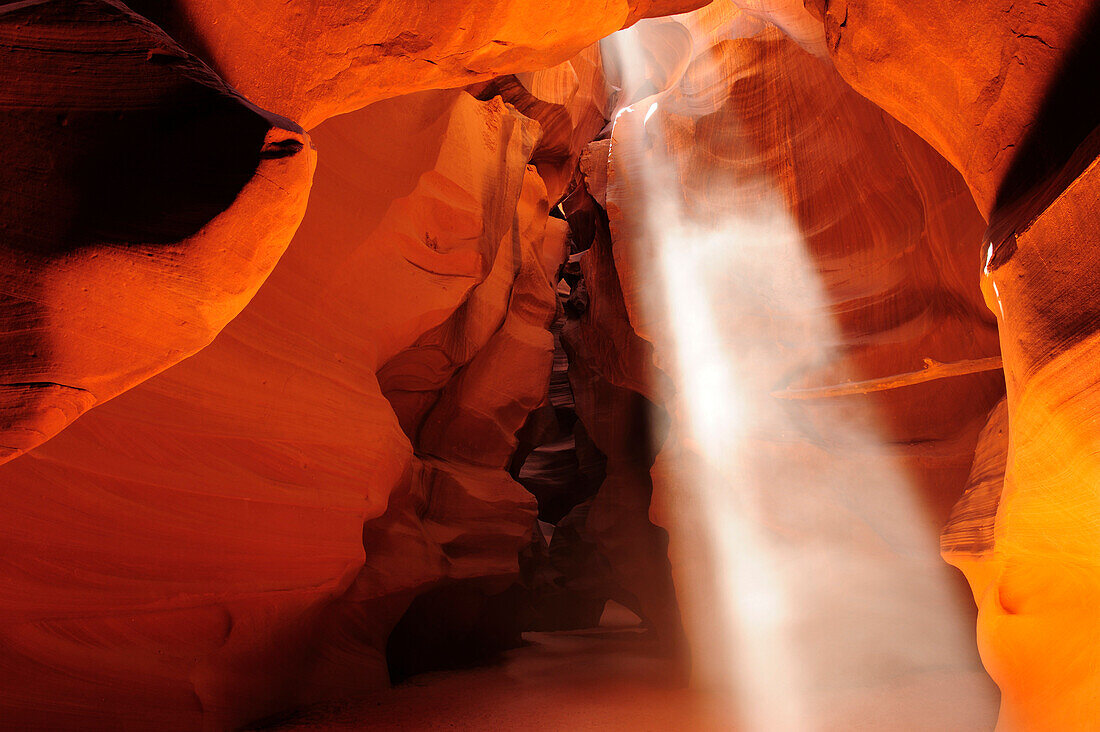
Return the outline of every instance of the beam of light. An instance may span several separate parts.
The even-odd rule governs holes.
[[[658,365],[671,376],[678,392],[669,406],[674,425],[654,472],[660,474],[676,580],[698,686],[727,690],[738,729],[795,731],[842,728],[883,710],[935,720],[938,701],[920,680],[975,667],[972,634],[939,556],[936,537],[899,455],[883,442],[874,414],[822,406],[819,417],[840,457],[819,445],[799,443],[806,427],[771,393],[785,375],[838,361],[842,340],[806,244],[781,195],[764,175],[715,175],[685,182],[663,136],[664,94],[677,80],[652,76],[677,64],[658,61],[646,42],[669,40],[657,21],[643,21],[601,43],[619,95],[612,133],[611,178],[632,195],[616,202],[627,236],[615,240],[615,261],[645,280],[643,301],[630,314],[636,331],[653,341]],[[680,114],[713,112],[712,102],[668,100]],[[897,730],[916,720],[894,719]]]
[[[748,212],[725,231],[696,227],[672,204],[652,207],[660,214],[647,225],[655,233],[664,315],[672,326],[670,336],[681,411],[688,434],[681,435],[702,465],[692,465],[690,458],[678,465],[678,477],[695,493],[694,512],[682,525],[702,528],[697,536],[709,545],[704,552],[691,552],[710,558],[706,565],[717,593],[704,592],[693,604],[715,605],[721,625],[708,631],[708,651],[718,653],[715,659],[696,649],[696,660],[711,686],[716,681],[731,688],[740,724],[750,730],[810,730],[812,726],[805,704],[807,689],[790,629],[792,598],[775,550],[762,528],[767,524],[759,494],[769,488],[752,480],[751,427],[760,410],[747,360],[758,345],[733,335],[741,323],[729,306],[727,288],[740,286],[740,277],[729,270],[731,249],[753,250],[756,256],[778,256],[799,240],[790,222],[766,215],[757,220]],[[781,211],[769,200],[763,211]],[[743,265],[741,256],[732,258]]]

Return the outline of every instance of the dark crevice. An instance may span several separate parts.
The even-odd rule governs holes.
[[[1047,91],[1039,112],[1024,138],[1016,144],[1015,155],[998,191],[986,236],[993,249],[989,270],[995,270],[1009,260],[1015,251],[1015,234],[1024,230],[1050,206],[1058,197],[1100,154],[1100,94],[1096,93],[1100,66],[1100,5],[1095,3],[1062,65],[1056,80]],[[1030,38],[1050,47],[1040,37],[1017,34],[1020,38]]]

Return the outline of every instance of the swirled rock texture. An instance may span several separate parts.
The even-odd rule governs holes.
[[[0,116],[6,128],[0,195],[5,234],[0,255],[0,461],[8,460],[50,438],[88,409],[111,398],[203,348],[250,301],[287,246],[303,214],[315,161],[308,137],[294,123],[255,108],[156,27],[113,0],[43,1],[8,4],[0,8],[0,53],[6,81],[0,95]]]
[[[803,708],[788,713],[827,727],[873,716],[886,698],[899,719],[943,719],[945,724],[990,724],[992,691],[967,647],[971,617],[936,550],[936,534],[965,485],[978,433],[1004,388],[998,371],[862,394],[835,388],[849,382],[922,370],[922,359],[949,362],[995,356],[998,337],[972,273],[983,222],[960,176],[921,139],[848,88],[828,63],[756,22],[710,16],[749,35],[705,42],[706,9],[675,28],[637,30],[668,42],[642,44],[647,64],[683,69],[679,77],[654,86],[615,84],[626,91],[609,146],[593,143],[588,165],[607,155],[607,172],[589,175],[595,197],[606,201],[618,278],[634,332],[653,344],[655,365],[669,375],[678,392],[665,402],[673,424],[654,469],[656,521],[670,531],[672,567],[698,674],[713,680],[738,675],[727,659],[741,655],[750,678],[758,662],[800,690]],[[795,626],[754,645],[770,622],[755,614],[757,601]],[[742,678],[748,714],[773,692]],[[779,650],[791,635],[797,639],[789,678]],[[819,388],[814,400],[789,400],[785,392]],[[721,640],[723,632],[737,634],[739,622],[751,639]],[[649,59],[649,54],[673,54],[690,47],[690,57]],[[715,581],[710,566],[724,566],[728,585]],[[792,569],[806,561],[822,568],[822,575]],[[940,642],[920,642],[935,626]],[[878,664],[889,647],[892,671]],[[932,694],[933,686],[967,691]],[[695,46],[675,40],[687,30]],[[885,675],[899,680],[890,689],[881,683]],[[762,574],[771,589],[752,584]],[[813,624],[813,637],[796,629]]]
[[[1095,125],[1099,103],[1088,92],[1094,82],[1096,6],[1091,2],[1021,3],[999,0],[968,3],[962,7],[934,0],[909,3],[883,3],[861,0],[812,0],[806,5],[823,19],[830,53],[840,74],[857,90],[922,136],[962,173],[981,211],[988,216],[999,198],[1014,197],[1056,167]],[[1077,54],[1082,61],[1066,64]]]
[[[1095,725],[1100,659],[1093,619],[1100,596],[1098,417],[1100,230],[1100,6],[1095,2],[777,0],[594,0],[352,3],[335,0],[30,0],[0,3],[0,116],[7,124],[0,204],[0,720],[17,729],[225,729],[378,692],[411,674],[488,659],[529,630],[596,625],[608,598],[625,605],[679,662],[687,637],[696,679],[734,691],[745,726],[765,729],[926,726],[947,729],[990,727],[996,702],[972,652],[973,605],[935,550],[967,576],[977,607],[981,659],[1002,691],[999,729],[1063,731]]]
[[[824,21],[830,52],[839,71],[857,90],[921,134],[960,170],[989,224],[983,256],[983,288],[989,308],[997,315],[1007,386],[1007,420],[1010,427],[1004,481],[992,531],[992,543],[979,562],[962,562],[980,607],[979,635],[984,663],[1003,691],[1000,728],[1007,730],[1075,729],[1093,727],[1100,682],[1090,609],[1100,589],[1100,541],[1096,536],[1094,443],[1096,306],[1086,284],[1097,268],[1091,245],[1100,230],[1097,165],[1100,100],[1094,92],[1100,53],[1100,8],[1094,3],[971,3],[962,8],[936,2],[885,4],[828,1],[808,4]]]
[[[227,81],[253,101],[301,123],[307,130],[334,115],[354,110],[378,100],[427,89],[463,86],[504,74],[536,71],[561,63],[609,34],[642,18],[687,11],[705,4],[705,0],[569,0],[552,8],[536,0],[479,0],[470,4],[393,1],[363,5],[335,0],[267,0],[247,5],[230,5],[214,0],[134,0],[133,7],[162,26],[174,37],[204,57]]]
[[[990,578],[997,565],[995,558],[995,522],[1003,491],[1009,439],[1007,403],[1003,398],[993,410],[978,439],[966,489],[955,505],[941,535],[940,543],[942,557],[964,573],[970,583],[976,600],[980,601],[989,585]]]
[[[53,727],[194,729],[232,727],[345,692],[357,695],[387,685],[386,636],[418,592],[447,578],[514,578],[534,519],[533,499],[504,471],[516,431],[541,397],[551,368],[549,322],[557,302],[545,271],[556,268],[563,239],[543,236],[548,202],[529,160],[539,135],[537,125],[497,99],[483,102],[456,90],[401,98],[334,119],[314,132],[321,159],[308,213],[290,248],[252,304],[201,353],[106,404],[39,449],[1,468],[5,557],[0,604],[0,704],[9,723]],[[386,373],[407,375],[426,398],[386,401],[375,372],[411,349],[420,355]]]
[[[1001,726],[1007,730],[1049,730],[1087,728],[1093,724],[1100,685],[1097,663],[1100,656],[1093,629],[1093,604],[1100,595],[1100,510],[1094,490],[1100,470],[1095,451],[1097,400],[1098,309],[1089,284],[1100,272],[1093,245],[1100,233],[1100,162],[1095,158],[1038,216],[1004,242],[1012,252],[988,269],[983,283],[990,305],[998,314],[1008,390],[1007,415],[1009,430],[1004,480],[993,528],[993,547],[976,572],[964,567],[980,605],[979,637],[986,666],[1002,690]]]

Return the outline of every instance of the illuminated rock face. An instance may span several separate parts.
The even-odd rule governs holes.
[[[811,0],[805,4],[824,19],[827,42],[838,71],[855,89],[921,135],[963,174],[983,215],[990,215],[999,196],[1016,195],[1059,163],[1058,156],[1069,153],[1096,125],[1097,103],[1086,90],[1091,89],[1095,66],[1096,11],[1093,3],[1079,2],[1018,4],[1004,0],[970,3],[963,7],[931,0],[909,3],[877,3],[870,0]]]
[[[53,726],[134,724],[160,727],[233,726],[308,702],[386,685],[385,637],[418,590],[446,579],[513,576],[534,519],[534,500],[504,472],[514,433],[541,398],[549,374],[550,336],[546,328],[557,304],[545,269],[561,259],[562,238],[545,237],[547,201],[539,179],[527,164],[538,136],[535,124],[498,101],[481,102],[458,90],[402,98],[333,120],[314,132],[321,161],[308,214],[287,253],[251,306],[203,352],[92,412],[42,449],[4,466],[3,527],[7,557],[3,596],[3,704],[17,719]],[[401,375],[423,392],[418,400],[386,401],[375,374],[382,366],[389,389]],[[416,458],[398,417],[415,436]]]
[[[1100,125],[1100,102],[1093,90],[1100,46],[1096,3],[972,3],[961,9],[932,1],[897,5],[829,1],[819,8],[838,70],[859,91],[903,121],[932,143],[961,171],[989,223],[985,242],[983,288],[989,308],[997,315],[1007,383],[1007,462],[1000,500],[986,503],[984,522],[993,521],[991,535],[976,559],[961,558],[947,545],[944,552],[968,575],[980,608],[979,641],[986,667],[1002,689],[1002,729],[1077,729],[1094,727],[1100,682],[1091,608],[1100,589],[1100,539],[1096,535],[1094,447],[1096,303],[1088,285],[1097,269],[1092,245],[1099,231],[1096,128]],[[922,39],[934,39],[939,50],[930,54]]]
[[[1081,729],[1093,725],[1098,687],[1093,616],[1100,585],[1095,429],[1097,169],[1094,16],[1088,3],[717,2],[689,16],[638,26],[645,78],[589,43],[640,19],[698,7],[702,0],[539,3],[269,2],[42,0],[0,6],[0,113],[10,126],[1,178],[0,315],[0,719],[19,728],[231,728],[306,705],[376,692],[396,677],[507,646],[524,626],[525,582],[552,564],[564,585],[586,586],[570,620],[583,625],[613,596],[677,650],[683,614],[700,676],[716,651],[713,578],[739,572],[717,562],[682,515],[712,476],[682,472],[725,436],[696,430],[684,341],[741,344],[753,395],[708,391],[710,414],[743,414],[784,399],[780,417],[736,438],[770,484],[760,522],[795,550],[825,524],[879,592],[860,594],[852,576],[810,571],[791,597],[813,612],[803,651],[838,641],[874,607],[886,610],[857,629],[875,643],[812,655],[807,680],[872,684],[893,671],[873,660],[919,652],[908,667],[973,694],[977,728],[988,689],[966,678],[968,659],[936,653],[971,642],[935,617],[941,571],[924,561],[928,533],[946,521],[941,552],[967,575],[979,607],[982,660],[1003,691],[1003,729]],[[676,300],[697,301],[707,275],[732,269],[753,310],[707,333]],[[865,394],[848,384],[922,373],[925,358],[945,364],[989,362],[999,351],[1006,367]],[[668,192],[678,199],[670,265],[642,227]],[[715,232],[753,231],[763,201],[785,236],[757,236],[749,253],[713,247]],[[861,696],[802,698],[826,724],[867,718]],[[553,471],[549,455],[565,404],[576,471]],[[533,533],[539,498],[564,494],[556,539]],[[818,494],[799,494],[791,477],[813,471]],[[932,692],[918,690],[911,708],[930,715]],[[787,521],[801,506],[820,523]],[[669,271],[696,275],[666,289]],[[548,214],[560,200],[567,223]]]
[[[191,48],[195,48],[232,85],[260,105],[298,121],[308,129],[334,115],[357,109],[377,100],[420,90],[463,86],[503,74],[536,71],[563,62],[597,40],[641,18],[687,11],[705,4],[705,0],[569,0],[551,7],[538,0],[481,0],[459,3],[410,2],[395,0],[364,5],[334,0],[270,0],[245,7],[212,0],[136,0],[133,5]]]
[[[980,575],[967,572],[979,601],[979,641],[987,668],[1003,690],[1002,726],[1011,730],[1086,728],[1094,723],[1100,682],[1092,606],[1100,591],[1100,538],[1097,534],[1098,510],[1094,487],[1100,472],[1095,453],[1097,396],[1097,306],[1088,284],[1098,272],[1093,243],[1100,232],[1100,167],[1095,158],[1033,221],[1029,221],[992,250],[994,260],[982,284],[991,306],[997,308],[1008,389],[1009,440],[1004,484],[993,530],[993,544]]]
[[[0,96],[0,114],[8,130],[0,182],[0,207],[4,212],[4,239],[0,251],[0,332],[0,461],[11,459],[56,434],[79,415],[203,348],[251,299],[285,249],[304,212],[314,164],[309,138],[292,122],[256,109],[153,25],[110,0],[10,4],[0,9],[0,45],[7,82]]]
[[[971,585],[976,600],[980,602],[989,584],[991,571],[997,564],[989,561],[993,555],[995,519],[1003,488],[1009,440],[1007,404],[1003,399],[993,410],[979,437],[965,491],[956,504],[941,534],[941,553],[946,560],[963,571]]]
[[[582,165],[596,200],[605,199],[614,245],[614,262],[633,330],[653,344],[655,364],[670,375],[678,393],[662,402],[673,415],[673,427],[654,468],[656,521],[669,529],[675,579],[697,671],[708,681],[737,674],[717,631],[741,621],[749,635],[768,632],[749,617],[722,617],[722,601],[736,603],[741,591],[758,590],[749,572],[727,564],[732,602],[712,570],[722,557],[700,561],[724,534],[760,562],[781,557],[779,565],[759,570],[787,584],[771,613],[813,625],[815,637],[779,632],[744,664],[766,663],[767,674],[780,677],[781,642],[794,638],[803,716],[827,726],[858,717],[888,697],[902,718],[955,718],[949,695],[931,702],[880,686],[881,678],[864,676],[886,652],[898,669],[920,669],[926,680],[938,675],[946,685],[968,686],[977,724],[988,723],[992,689],[984,685],[974,655],[957,652],[955,640],[924,644],[919,654],[916,629],[934,617],[942,639],[970,635],[965,606],[958,604],[951,574],[937,562],[934,537],[964,487],[975,442],[992,406],[1004,391],[999,371],[940,380],[870,394],[846,394],[837,385],[922,370],[925,357],[944,363],[983,359],[997,355],[997,333],[974,280],[976,245],[984,224],[958,174],[921,139],[849,89],[825,62],[772,32],[696,48],[688,63],[660,60],[662,68],[683,67],[683,77],[668,92],[619,100],[632,108],[617,118],[610,145],[593,142]],[[720,504],[692,510],[709,484],[738,499],[727,526],[707,524]],[[827,581],[784,567],[810,565],[822,556],[863,556],[858,572],[830,566]],[[674,39],[657,21],[647,33]],[[778,400],[801,390],[813,398]],[[749,655],[753,643],[740,640],[740,653]],[[762,547],[744,537],[759,534]],[[876,616],[853,623],[865,611]],[[606,173],[599,170],[600,156],[606,159]]]
[[[561,199],[576,169],[579,157],[585,146],[604,126],[608,115],[605,82],[598,46],[593,45],[568,61],[552,68],[527,74],[503,76],[468,88],[477,98],[488,99],[499,96],[518,111],[540,123],[542,135],[531,159],[546,185],[549,198],[555,202]]]

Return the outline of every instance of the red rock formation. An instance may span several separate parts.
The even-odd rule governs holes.
[[[704,0],[571,0],[550,10],[529,0],[360,5],[323,0],[230,4],[201,0],[31,0],[0,5],[0,115],[13,127],[0,183],[3,350],[0,368],[0,571],[0,719],[19,728],[232,728],[313,703],[372,693],[394,677],[491,655],[527,626],[594,623],[606,598],[618,599],[675,647],[683,608],[701,676],[715,659],[747,665],[757,707],[781,689],[784,713],[846,727],[888,698],[892,715],[964,714],[927,687],[881,687],[885,676],[967,690],[966,707],[981,726],[988,695],[963,652],[947,585],[929,554],[931,526],[947,521],[940,550],[972,583],[984,663],[1004,691],[1000,727],[1025,730],[1090,728],[1100,690],[1092,617],[1100,589],[1096,458],[1096,258],[1088,245],[1100,227],[1096,4],[837,0],[716,2],[685,17],[633,26],[615,55],[587,44],[641,19],[700,6]],[[784,591],[737,594],[747,568]],[[982,289],[975,270],[984,214],[987,222]],[[314,146],[296,122],[312,129],[321,157],[313,193]],[[563,314],[554,288],[561,274],[571,286]],[[724,636],[747,625],[734,654]],[[546,543],[534,516],[557,525]],[[789,675],[789,643],[802,655]],[[723,601],[741,614],[716,618]]]
[[[1096,128],[1100,125],[1100,101],[1095,92],[1100,17],[1095,3],[971,3],[962,8],[932,1],[893,6],[858,2],[816,3],[838,70],[860,91],[932,142],[961,172],[990,224],[985,242],[983,287],[989,307],[997,315],[1008,391],[1007,416],[1010,432],[1004,485],[996,508],[992,547],[981,562],[963,563],[981,609],[979,631],[984,663],[1002,690],[1001,728],[1007,729],[1067,729],[1092,727],[1099,684],[1091,616],[1100,581],[1093,486],[1096,472],[1093,460],[1096,311],[1087,283],[1097,266],[1089,244],[1098,232]]]
[[[550,281],[563,257],[564,243],[559,227],[546,227],[548,203],[541,180],[528,166],[511,235],[505,236],[489,277],[474,290],[453,316],[385,364],[379,378],[415,450],[413,472],[395,494],[386,516],[367,528],[368,560],[340,609],[351,614],[360,611],[361,603],[401,592],[409,599],[435,587],[443,607],[471,590],[484,597],[501,593],[517,580],[519,551],[529,542],[535,515],[535,500],[505,469],[516,447],[516,433],[543,399],[550,374],[552,344],[548,327],[558,304]],[[429,667],[448,652],[443,637],[434,649],[417,648],[418,658],[389,658],[403,668]],[[460,614],[429,614],[431,627],[443,628],[462,621]],[[355,692],[346,679],[325,683],[329,690]],[[426,629],[417,622],[408,632],[414,636]],[[489,641],[481,637],[482,653],[493,650]],[[347,642],[341,639],[342,652],[349,652]]]
[[[668,319],[687,286],[705,287],[705,269],[691,269],[692,283],[667,280],[674,259],[690,258],[692,249],[737,262],[736,291],[712,303],[719,333],[691,326],[691,339],[708,338],[720,350],[728,342],[728,363],[710,364],[736,374],[736,408],[751,416],[747,425],[711,414],[708,430],[746,433],[747,471],[772,475],[766,482],[788,497],[787,505],[767,494],[760,519],[770,541],[792,548],[825,530],[803,526],[795,505],[805,480],[829,493],[833,472],[854,476],[835,498],[816,497],[823,522],[846,526],[848,551],[874,554],[860,574],[881,573],[880,594],[860,594],[855,576],[815,589],[813,580],[793,589],[797,608],[813,604],[826,636],[849,637],[847,601],[885,607],[912,591],[896,586],[899,564],[929,587],[948,581],[936,566],[932,537],[964,485],[978,432],[1002,387],[997,373],[965,376],[860,396],[833,396],[827,387],[848,381],[921,370],[924,357],[948,363],[996,354],[996,336],[972,277],[973,243],[980,235],[982,222],[957,174],[916,136],[848,89],[828,66],[772,32],[749,40],[728,39],[694,50],[694,58],[672,91],[630,101],[633,109],[619,116],[612,139],[606,197],[618,273],[634,330],[655,345],[657,366],[671,374],[682,396],[670,404],[675,428],[654,471],[661,496],[659,522],[671,531],[674,573],[699,664],[705,672],[720,620],[709,614],[721,598],[699,590],[712,584],[702,539],[707,527],[683,522],[703,483],[719,477],[684,471],[684,463],[725,459],[707,451],[706,440],[725,439],[700,432],[682,392],[708,364],[685,363],[675,335],[690,324]],[[840,701],[813,695],[847,682],[825,650],[804,639],[798,663],[806,665],[814,718],[842,720],[856,713],[856,696]],[[932,521],[914,519],[913,529],[883,526],[859,486],[882,483],[881,492],[917,490]],[[768,392],[823,386],[821,398],[777,407]],[[858,633],[875,632],[880,641],[865,653],[908,642],[894,631],[863,624]],[[949,594],[906,600],[929,604],[925,618],[953,612]],[[864,430],[879,446],[867,451],[853,445],[847,430]],[[973,674],[970,658],[934,662],[959,674]],[[775,273],[760,263],[764,257],[781,258],[789,272]],[[669,174],[654,185],[652,172],[664,165]],[[879,555],[874,534],[894,547]],[[716,411],[729,395],[714,393]],[[909,565],[909,552],[920,552],[920,563]],[[784,233],[784,213],[796,233]],[[869,683],[853,670],[853,685]],[[903,517],[898,506],[880,509]],[[726,243],[705,249],[716,236]],[[915,484],[895,489],[889,481]]]
[[[186,728],[235,725],[334,693],[352,680],[385,683],[384,638],[402,610],[367,615],[366,629],[329,622],[341,607],[375,597],[408,604],[409,591],[447,577],[513,575],[533,517],[532,499],[505,472],[511,434],[540,399],[549,371],[548,321],[555,302],[542,262],[555,260],[553,239],[539,239],[547,205],[528,161],[538,136],[534,124],[498,101],[480,102],[460,91],[405,97],[333,120],[314,134],[322,160],[307,217],[285,257],[253,303],[208,349],[90,414],[52,442],[2,469],[7,564],[3,585],[3,704],[12,719],[59,727],[131,725]],[[428,416],[430,457],[414,461],[408,440],[378,385],[374,370],[452,318],[465,366],[445,387]],[[384,515],[391,492],[414,539],[406,545],[399,525],[377,532],[370,521]],[[467,298],[501,259],[505,299]],[[376,664],[364,664],[344,637],[374,633]],[[400,562],[388,563],[389,546],[402,553]],[[345,685],[323,686],[344,673]],[[501,438],[483,431],[499,423]]]
[[[810,0],[806,6],[824,20],[827,42],[838,71],[857,90],[922,136],[962,173],[982,213],[989,216],[1010,169],[1018,163],[1023,141],[1044,112],[1044,100],[1066,74],[1066,61],[1077,43],[1093,44],[1096,40],[1087,34],[1094,23],[1095,6],[1088,2],[1035,3],[1021,4],[1000,0],[967,3],[963,6],[931,0],[908,3],[882,3],[859,0]],[[1095,104],[1087,96],[1060,100],[1067,117],[1051,128],[1039,130],[1045,158],[1031,175],[1047,173],[1042,168],[1059,162],[1057,151],[1068,144],[1067,154],[1095,124]],[[1075,83],[1081,93],[1091,88],[1095,65],[1071,71],[1081,75]]]
[[[608,3],[572,0],[549,7],[535,0],[487,0],[458,4],[391,0],[366,7],[334,0],[269,1],[246,7],[210,0],[174,0],[170,2],[134,1],[135,9],[153,19],[187,47],[201,53],[223,77],[253,101],[297,121],[309,130],[328,117],[360,108],[378,100],[422,90],[463,86],[503,74],[535,71],[561,63],[603,37],[642,18],[690,10],[705,4],[705,0],[618,0]]]
[[[294,123],[254,108],[157,28],[112,0],[13,3],[0,8],[0,39],[7,82],[0,96],[0,115],[10,130],[0,184],[6,236],[0,254],[4,359],[0,363],[0,461],[11,459],[56,434],[84,411],[111,398],[203,348],[248,303],[283,252],[303,214],[315,159],[308,139]]]
[[[497,96],[516,107],[519,112],[539,122],[543,134],[531,160],[547,186],[548,196],[553,201],[560,200],[576,168],[579,156],[587,143],[596,136],[606,123],[607,114],[605,84],[598,47],[594,45],[586,49],[572,59],[550,69],[524,74],[500,77],[467,89],[480,99],[488,99]]]

